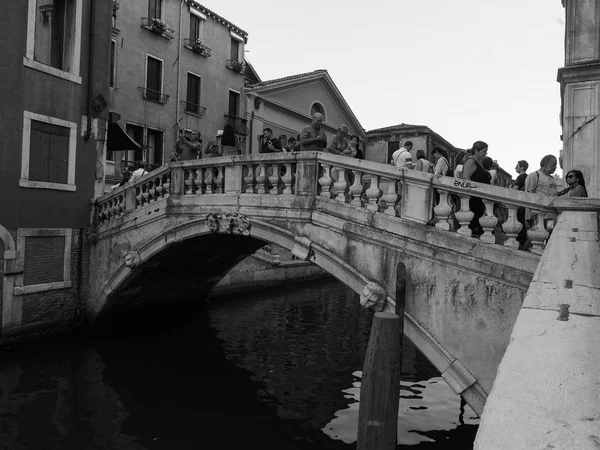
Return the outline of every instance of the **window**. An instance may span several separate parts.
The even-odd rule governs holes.
[[[111,49],[110,70],[110,86],[112,89],[115,85],[116,71],[116,50],[117,44],[115,40],[111,40]]]
[[[127,151],[127,161],[140,161],[144,160],[144,142],[143,138],[144,134],[144,127],[131,124],[126,124],[126,133],[136,142],[143,148],[132,150]]]
[[[231,40],[231,48],[230,57],[231,61],[240,61],[239,56],[239,41],[236,39],[232,37]]]
[[[394,152],[400,148],[400,141],[389,141],[388,144],[387,159],[386,163],[390,163],[392,160],[392,156]]]
[[[144,161],[159,166],[161,166],[163,162],[163,132],[158,130],[148,129],[147,132],[147,142],[146,157]]]
[[[323,117],[323,121],[326,122],[326,115],[325,110],[323,106],[320,102],[316,101],[314,102],[313,102],[310,109],[309,114],[311,117],[316,113],[320,113]]]
[[[161,60],[148,55],[147,58],[146,89],[146,98],[159,102],[161,101],[162,85],[162,67],[163,63]]]
[[[240,97],[239,93],[230,90],[229,93],[229,103],[228,114],[231,116],[236,117],[238,116],[239,98]]]
[[[186,111],[191,112],[197,114],[199,113],[201,78],[192,73],[188,73],[187,82],[187,90]]]
[[[19,243],[17,247],[17,271],[21,272],[15,276],[14,295],[20,295],[51,290],[68,288],[72,286],[71,273],[72,229],[35,229],[17,229],[17,239]]]
[[[151,19],[153,18],[160,19],[162,18],[162,0],[148,0],[148,18]]]
[[[26,55],[23,61],[24,65],[81,84],[80,69],[81,32],[82,12],[82,0],[28,0],[28,14]]]
[[[200,37],[200,22],[201,24],[200,18],[195,15],[191,14],[190,17],[190,34],[189,36],[191,41],[196,41],[201,38]]]
[[[25,111],[24,116],[21,174],[20,186],[25,187],[75,191],[75,167],[77,128],[77,123]]]
[[[113,0],[112,13],[112,27],[115,28],[117,27],[117,10],[119,9],[120,5],[116,0]]]

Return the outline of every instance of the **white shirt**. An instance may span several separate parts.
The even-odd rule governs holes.
[[[130,181],[130,183],[134,183],[140,178],[144,175],[148,173],[145,169],[146,168],[137,168],[132,174]]]
[[[404,168],[411,169],[413,168],[412,159],[411,153],[406,148],[402,147],[394,152],[392,156],[392,160],[395,166],[399,168]]]

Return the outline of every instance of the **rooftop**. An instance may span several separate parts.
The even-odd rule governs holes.
[[[327,73],[327,70],[323,69],[320,69],[310,72],[292,75],[275,79],[262,81],[257,83],[251,84],[246,87],[250,88],[254,88],[261,87],[282,82],[294,80],[303,78],[318,74]]]
[[[193,0],[185,0],[187,4],[192,6],[200,11],[204,14],[208,16],[213,17],[217,22],[221,23],[228,28],[241,36],[247,41],[248,33],[223,17],[217,14],[213,11],[209,9],[197,2]]]

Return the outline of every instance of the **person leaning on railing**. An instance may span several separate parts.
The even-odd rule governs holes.
[[[327,147],[327,138],[325,132],[321,129],[321,125],[324,119],[321,113],[314,113],[311,124],[304,127],[301,132],[299,137],[300,143],[300,151],[321,151]]]
[[[481,163],[487,155],[488,148],[488,144],[482,141],[476,141],[471,150],[471,154],[465,161],[463,167],[463,179],[485,184],[490,184],[491,177],[488,171],[484,169]],[[470,197],[469,202],[470,210],[475,214],[469,225],[473,237],[477,237],[483,234],[484,230],[479,224],[479,219],[485,213],[486,209],[482,199],[477,197]]]
[[[559,192],[557,196],[560,196],[568,194],[568,197],[588,197],[587,191],[585,185],[585,181],[582,172],[578,170],[571,170],[566,174],[565,179],[568,187]]]

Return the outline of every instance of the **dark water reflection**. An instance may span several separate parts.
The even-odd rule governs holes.
[[[2,354],[0,361],[0,450],[167,449],[171,450],[264,448],[271,449],[353,449],[360,372],[370,329],[371,313],[360,309],[353,293],[335,281],[325,281],[213,301],[207,310],[187,309],[178,304],[118,315],[102,325],[95,333],[40,342]],[[399,441],[419,449],[472,448],[476,425],[458,425],[459,402],[432,367],[408,342],[404,345],[402,414],[407,414]]]

